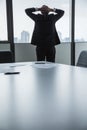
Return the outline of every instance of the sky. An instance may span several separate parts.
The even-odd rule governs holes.
[[[45,4],[50,7],[52,8],[56,8],[65,10],[66,11],[65,16],[60,19],[56,24],[57,28],[58,28],[60,29],[56,31],[65,32],[66,35],[69,36],[69,16],[68,18],[69,14],[69,0],[60,0],[62,1],[58,0],[31,0],[33,1],[29,0],[22,0],[24,2],[22,2],[19,0],[13,0],[13,4],[14,6],[13,10],[14,14],[14,30],[15,36],[19,36],[20,38],[19,34],[20,35],[21,30],[23,30],[23,27],[27,32],[28,30],[31,34],[32,36],[33,26],[34,28],[34,23],[25,13],[25,9],[31,7],[40,7]],[[68,26],[66,30],[65,28],[67,27],[63,27],[64,23],[66,24],[67,22]],[[20,2],[22,3],[21,4],[20,9],[20,11],[19,8]],[[21,21],[21,24],[22,25],[17,24],[20,23],[19,21]],[[18,12],[18,11],[19,9],[19,15],[17,12]],[[16,30],[19,28],[19,31]],[[19,16],[20,16],[20,20],[19,20]],[[63,36],[64,38],[64,35]]]
[[[21,31],[26,30],[24,31],[28,31],[32,36],[33,26],[34,28],[34,23],[25,13],[25,8],[32,7],[41,7],[44,3],[52,8],[59,8],[64,10],[65,12],[64,16],[56,23],[57,31],[60,31],[62,34],[62,38],[69,37],[70,18],[70,8],[69,3],[70,5],[70,0],[13,0],[13,12],[14,28],[14,33],[15,37],[16,37],[20,38],[21,34]],[[86,27],[87,21],[87,17],[86,19],[87,11],[87,0],[75,0],[76,2],[76,19],[75,17],[76,23],[76,38],[80,38],[84,37],[85,40],[87,36],[87,34],[85,30],[87,30],[87,25]],[[5,0],[0,0],[0,31],[0,39],[4,39],[8,36],[5,34],[7,34],[6,17],[6,12],[5,8],[3,8],[5,5]]]
[[[4,9],[5,3],[6,5],[5,0],[0,0],[0,39],[7,39],[7,32],[6,19],[7,21],[6,14],[6,9],[5,7]]]

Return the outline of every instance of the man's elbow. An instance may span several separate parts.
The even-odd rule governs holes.
[[[62,10],[61,15],[63,16],[65,12],[66,11]]]
[[[28,14],[28,9],[25,9],[25,13]]]

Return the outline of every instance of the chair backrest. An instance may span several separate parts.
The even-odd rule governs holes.
[[[12,52],[10,51],[0,51],[0,63],[11,63],[12,61]]]
[[[87,51],[82,51],[79,56],[77,63],[76,67],[77,66],[84,67],[87,67]]]

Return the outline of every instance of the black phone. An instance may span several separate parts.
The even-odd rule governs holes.
[[[3,74],[8,75],[19,74],[21,72],[7,72]]]

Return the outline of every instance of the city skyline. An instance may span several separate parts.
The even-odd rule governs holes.
[[[14,27],[13,25],[14,31],[14,37],[18,37],[16,38],[21,39],[21,32],[24,30],[28,32],[29,34],[29,39],[31,38],[34,26],[34,22],[25,14],[25,8],[32,7],[39,7],[44,4],[46,4],[51,7],[54,8],[54,7],[62,9],[65,11],[64,17],[61,18],[56,24],[57,31],[61,32],[62,34],[62,39],[69,39],[70,35],[70,20],[71,16],[70,7],[70,0],[50,0],[40,0],[42,1],[36,0],[37,1],[33,0],[32,1],[30,0],[13,0],[13,19]],[[85,0],[77,0],[75,1],[76,5],[75,24],[75,40],[78,41],[78,40],[80,41],[82,40],[87,41],[87,31],[86,33],[87,27],[86,25],[87,21],[86,15],[87,7],[87,1]],[[6,8],[6,0],[0,0],[0,19],[0,40],[7,40],[7,23]],[[21,2],[21,7],[20,5]],[[78,3],[79,1],[79,5]]]
[[[21,32],[21,37],[14,37],[14,43],[31,43],[31,40],[30,33],[24,30]],[[70,37],[68,37],[62,38],[62,33],[58,31],[57,33],[58,33],[61,43],[64,42],[70,42]],[[80,41],[81,42],[82,41],[86,42],[85,41],[82,37],[81,39],[76,39],[75,42],[79,42]]]
[[[60,31],[62,34],[63,39],[68,38],[66,37],[70,37],[70,30],[71,22],[70,24],[71,18],[71,11],[70,6],[71,8],[70,0],[50,0],[52,1],[48,0],[40,0],[42,1],[36,0],[37,1],[33,0],[32,1],[32,2],[28,0],[24,0],[20,3],[22,3],[20,9],[20,10],[17,14],[17,11],[19,9],[19,6],[16,6],[19,4],[21,0],[19,0],[19,2],[18,4],[18,1],[16,0],[13,1],[14,9],[13,7],[14,13],[13,12],[14,16],[14,30],[15,28],[14,32],[15,36],[18,36],[19,37],[21,31],[25,29],[27,31],[30,33],[30,38],[31,36],[33,31],[34,25],[33,19],[32,21],[25,13],[25,9],[31,7],[39,7],[43,5],[44,4],[48,5],[49,7],[54,8],[54,7],[56,8],[63,9],[65,12],[64,16],[58,21],[57,20],[56,27],[57,31]],[[85,30],[87,27],[86,25],[87,21],[86,14],[87,8],[87,4],[86,0],[76,0],[76,4],[75,8],[76,6],[75,28],[75,39],[84,39],[84,41],[87,41],[86,38],[87,40],[87,32]],[[19,17],[20,16],[21,21],[21,25],[20,26],[18,31],[19,20],[20,22]],[[17,10],[17,8],[14,7],[18,7],[18,8]],[[79,5],[78,3],[79,1]]]

